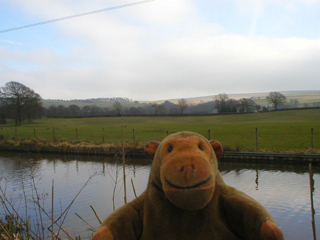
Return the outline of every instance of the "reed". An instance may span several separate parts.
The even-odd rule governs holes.
[[[52,181],[51,206],[51,212],[45,209],[45,204],[44,199],[39,196],[39,192],[35,184],[34,180],[32,181],[33,195],[31,198],[35,207],[26,206],[29,211],[36,211],[35,216],[41,216],[41,221],[38,219],[30,219],[29,215],[24,216],[18,213],[19,206],[16,207],[12,199],[12,195],[7,192],[6,186],[3,186],[4,179],[0,179],[0,202],[5,211],[6,215],[5,219],[0,220],[0,239],[9,240],[18,239],[25,240],[33,239],[38,240],[47,239],[44,230],[47,229],[51,234],[51,240],[63,239],[61,232],[66,235],[68,240],[79,239],[79,236],[71,237],[67,230],[63,228],[63,225],[71,207],[80,194],[94,176],[92,174],[70,203],[61,214],[55,217],[54,185],[54,181]],[[52,222],[48,227],[43,220],[44,216]],[[25,194],[23,200],[25,203],[30,200]],[[33,227],[32,222],[36,222]],[[31,179],[35,179],[32,175]],[[96,229],[92,229],[93,232]]]

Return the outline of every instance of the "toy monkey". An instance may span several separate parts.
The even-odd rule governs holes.
[[[191,132],[180,132],[168,136],[161,142],[149,142],[145,147],[146,153],[154,157],[146,190],[137,198],[113,212],[101,225],[94,235],[92,240],[178,240],[183,239],[198,240],[284,240],[283,234],[270,215],[263,206],[247,195],[225,184],[218,169],[218,158],[222,155],[223,147],[218,141],[208,141],[201,135]]]

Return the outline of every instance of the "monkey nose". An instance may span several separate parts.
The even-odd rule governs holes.
[[[189,165],[191,166],[182,166],[180,170],[182,171],[180,172],[183,172],[188,169],[190,169],[194,170],[195,168],[195,166],[193,165]]]
[[[188,165],[190,166],[185,166],[181,167],[181,172],[183,173],[183,177],[186,184],[188,184],[191,177],[195,168],[195,166],[193,165]]]

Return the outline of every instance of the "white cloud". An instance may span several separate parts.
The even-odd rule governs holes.
[[[171,25],[175,26],[181,24],[193,11],[193,5],[191,0],[157,0],[155,1],[151,1],[150,3],[142,5],[134,10],[130,9],[130,13],[131,12],[135,18],[140,19],[149,24],[165,25],[166,26]],[[127,11],[129,14],[129,9]]]
[[[152,100],[198,96],[213,95],[223,92],[227,93],[306,89],[320,89],[320,83],[316,80],[320,73],[318,66],[320,62],[320,40],[313,40],[302,38],[274,38],[254,35],[256,26],[265,1],[254,1],[256,5],[251,8],[252,13],[251,36],[227,33],[224,27],[197,14],[194,0],[158,0],[141,5],[56,23],[48,28],[56,28],[60,30],[58,38],[62,42],[75,41],[66,54],[61,54],[61,50],[57,51],[48,44],[44,48],[40,42],[40,47],[29,51],[0,48],[1,71],[4,79],[21,82],[32,88],[46,98],[63,98],[63,99],[122,96],[139,100]],[[40,1],[36,4],[25,1],[17,2],[31,15],[41,15],[45,20],[108,7],[103,0],[95,0],[88,4],[86,0],[82,6],[77,1]],[[124,4],[127,2],[122,1],[108,1],[109,6]],[[253,1],[242,0],[247,4]]]

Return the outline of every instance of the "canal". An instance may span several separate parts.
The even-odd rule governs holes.
[[[56,222],[73,237],[79,236],[83,239],[90,239],[92,235],[91,228],[97,228],[99,224],[96,214],[103,220],[115,209],[124,204],[124,190],[122,164],[120,159],[93,156],[53,155],[0,153],[0,194],[5,201],[0,204],[0,218],[4,218],[8,210],[15,211],[24,219],[30,218],[31,229],[46,239],[52,235],[47,228],[51,225],[52,207],[54,205],[54,219],[60,219]],[[219,168],[226,183],[244,192],[258,201],[269,211],[283,232],[286,238],[291,240],[314,239],[314,231],[320,239],[320,166],[313,165],[311,169],[308,163],[292,164],[278,162],[252,162],[223,160],[219,162]],[[147,159],[127,159],[126,172],[127,197],[129,201],[135,198],[135,193],[139,195],[146,189],[151,162]],[[315,212],[312,216],[311,201],[312,199]],[[53,231],[58,232],[59,228],[56,224]],[[65,239],[65,233],[60,231],[61,237]],[[311,221],[314,220],[314,228]],[[45,226],[44,230],[39,226]]]

